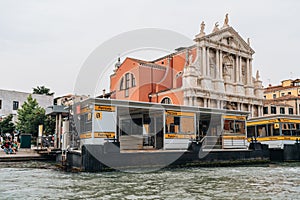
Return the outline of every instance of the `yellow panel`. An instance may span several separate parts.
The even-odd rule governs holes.
[[[225,119],[229,119],[242,120],[246,120],[246,116],[242,116],[228,115],[224,115],[223,118]]]
[[[88,108],[90,107],[85,107],[81,109],[80,112],[81,113],[87,113],[92,111]]]
[[[296,139],[300,140],[300,137],[292,136],[272,136],[268,137],[263,137],[259,138],[261,137],[256,138],[257,141],[271,141],[286,140],[290,140],[295,141]],[[247,138],[248,142],[251,142],[252,138],[248,138],[248,140]]]
[[[107,106],[99,105],[95,105],[94,109],[97,111],[101,111],[114,112],[115,111],[115,107],[113,106]]]
[[[95,132],[94,135],[95,138],[115,138],[115,132]]]
[[[92,133],[89,132],[89,133],[80,134],[80,138],[83,139],[93,138],[92,137]]]
[[[165,134],[165,138],[168,139],[195,139],[195,134]]]
[[[189,112],[185,112],[175,111],[170,110],[166,111],[167,116],[168,115],[179,116],[195,116],[195,113]]]
[[[103,114],[102,112],[95,112],[95,118],[99,120],[102,120]]]

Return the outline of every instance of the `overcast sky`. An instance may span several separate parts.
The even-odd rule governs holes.
[[[274,85],[280,84],[282,80],[292,78],[300,78],[298,62],[300,42],[300,0],[255,0],[247,1],[225,0],[211,0],[207,1],[193,0],[188,1],[164,0],[116,0],[103,1],[97,0],[93,1],[55,0],[0,0],[0,64],[1,68],[0,89],[4,89],[31,92],[33,87],[44,85],[54,91],[56,96],[73,93],[75,81],[81,67],[92,51],[104,42],[115,36],[124,32],[142,28],[158,28],[171,30],[182,34],[192,39],[198,34],[201,21],[206,21],[206,33],[210,33],[213,28],[213,24],[218,21],[222,26],[225,14],[229,12],[229,23],[245,40],[250,37],[252,48],[256,51],[254,55],[253,74],[258,68],[264,87],[270,83]]]

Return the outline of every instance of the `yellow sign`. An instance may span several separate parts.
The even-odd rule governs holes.
[[[257,137],[256,140],[259,141],[274,141],[283,140],[287,140],[296,141],[297,139],[300,140],[300,139],[299,135],[298,137],[294,136],[271,136],[267,137]],[[248,138],[248,140],[247,138],[248,142],[251,142],[252,138]]]
[[[274,125],[274,129],[279,129],[279,123],[275,123]]]
[[[90,132],[88,133],[80,134],[80,138],[83,139],[85,139],[92,138],[92,134]]]
[[[91,111],[89,107],[85,107],[81,109],[80,112],[80,113],[84,113],[91,112]]]
[[[102,120],[102,116],[103,116],[102,112],[95,112],[95,118],[99,120]]]
[[[223,118],[225,119],[229,119],[242,120],[246,120],[246,116],[242,116],[228,115],[224,115]]]
[[[115,111],[115,107],[113,106],[107,106],[99,105],[95,105],[94,109],[97,111],[101,111],[114,112]]]
[[[88,113],[87,118],[88,121],[90,121],[92,117],[92,114],[90,113]]]
[[[168,139],[195,139],[195,135],[193,134],[165,134],[165,138]]]
[[[95,132],[94,135],[95,138],[115,138],[115,132]]]
[[[169,110],[167,111],[166,112],[167,115],[180,116],[193,116],[196,114],[191,112],[187,112],[175,111]]]

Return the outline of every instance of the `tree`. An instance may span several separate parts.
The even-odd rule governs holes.
[[[15,129],[15,126],[13,122],[12,123],[13,116],[14,115],[10,114],[1,121],[0,122],[0,131],[1,135],[5,134],[6,133],[11,133],[11,135],[14,131]]]
[[[40,125],[44,125],[45,117],[46,119],[45,113],[45,109],[39,106],[36,100],[32,98],[32,95],[29,95],[27,99],[22,106],[18,111],[17,129],[21,132],[24,133],[29,133],[33,135],[34,136],[38,136],[38,126]]]
[[[50,116],[46,116],[44,123],[44,132],[48,134],[54,134],[55,132],[55,128],[56,122],[55,118],[54,118]]]
[[[54,92],[50,92],[50,89],[45,87],[46,86],[38,86],[35,88],[33,88],[33,94],[42,94],[51,96],[54,95]]]

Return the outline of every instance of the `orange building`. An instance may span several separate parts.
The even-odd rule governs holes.
[[[204,31],[205,25],[202,21],[200,33],[195,36],[195,44],[189,47],[180,47],[173,53],[149,62],[132,58],[126,58],[121,64],[119,60],[115,67],[114,73],[110,76],[110,93],[112,99],[117,99],[150,102],[216,108],[234,110],[248,111],[252,117],[262,116],[263,110],[263,91],[262,82],[257,71],[256,77],[252,77],[252,64],[254,51],[250,46],[250,42],[248,38],[247,43],[228,23],[228,14],[221,29],[216,23],[212,33],[206,35]]]

